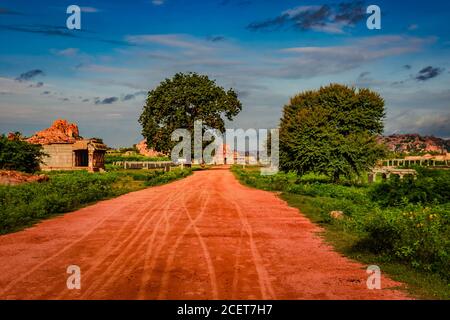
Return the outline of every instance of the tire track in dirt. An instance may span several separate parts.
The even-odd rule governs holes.
[[[210,200],[210,193],[207,193],[207,197],[203,206],[200,212],[198,219],[193,219],[184,202],[184,208],[189,220],[192,227],[201,246],[203,255],[209,272],[210,283],[212,288],[212,299],[219,299],[218,284],[216,274],[213,262],[210,253],[206,244],[200,232],[195,223],[202,217],[204,213],[209,200]]]
[[[191,176],[167,185],[146,189],[97,204],[58,218],[48,220],[34,228],[0,237],[0,285],[0,298],[44,299],[144,299],[148,298],[191,299],[358,299],[408,299],[404,293],[392,289],[368,290],[365,285],[366,277],[365,266],[341,256],[315,234],[321,229],[271,193],[242,186],[227,169],[196,172]],[[65,290],[65,264],[70,261],[80,261],[82,269],[82,290]],[[382,283],[385,289],[399,284],[383,276]],[[73,229],[75,234],[66,234]]]
[[[16,278],[6,285],[0,292],[0,296],[4,294],[9,290],[15,285],[16,285],[51,261],[69,250],[78,244],[82,242],[88,237],[96,230],[106,221],[121,210],[123,210],[123,207],[119,207],[104,218],[102,219],[84,234],[82,237],[66,246],[65,246],[55,253],[38,264],[32,268],[27,272]]]
[[[106,264],[106,261],[109,257],[117,254],[117,252],[121,252],[123,247],[129,244],[129,239],[133,237],[137,229],[142,228],[142,222],[147,219],[152,212],[151,210],[158,206],[158,203],[152,203],[152,201],[159,195],[155,193],[155,195],[144,202],[143,207],[139,211],[128,217],[128,218],[111,240],[109,240],[107,246],[102,247],[96,254],[96,256],[104,258],[99,258],[91,265],[87,269],[83,268],[83,283],[88,283],[87,290],[85,289],[86,285],[83,286],[83,293],[90,289],[89,280],[85,281],[94,273],[100,273],[104,271],[104,267],[101,267]],[[126,230],[130,226],[134,228],[123,241],[120,240]],[[65,288],[57,298],[63,299],[70,294]],[[142,214],[138,222],[134,221],[139,214]],[[48,291],[51,291],[61,285],[57,284]],[[101,271],[97,270],[100,266]],[[121,242],[117,245],[118,240]],[[171,197],[167,194],[167,198]],[[150,203],[147,205],[144,203]]]
[[[156,262],[156,260],[165,244],[165,241],[170,231],[169,224],[169,220],[176,212],[175,210],[171,216],[167,216],[167,211],[164,211],[159,222],[163,221],[165,222],[164,226],[163,235],[156,246],[155,242],[156,238],[152,237],[150,242],[145,246],[143,260],[143,273],[140,281],[139,288],[137,296],[138,299],[145,299],[146,290],[145,289],[146,284],[150,281],[152,277],[152,273]],[[178,200],[183,197],[186,193],[182,192],[177,194],[177,198]],[[158,223],[153,234],[156,235],[156,231],[162,231],[158,229],[161,224]],[[181,191],[186,191],[184,185]],[[180,217],[179,214],[177,221]],[[151,253],[155,253],[152,256]],[[172,220],[172,225],[174,222]]]
[[[150,244],[146,249],[144,257],[144,272],[141,279],[140,284],[138,295],[138,299],[145,299],[146,295],[146,287],[152,278],[152,274],[156,264],[156,261],[164,245],[164,241],[160,241],[160,245],[156,249],[156,254],[149,256],[153,248]],[[190,184],[188,188],[183,188],[183,200],[179,204],[181,211],[184,211],[186,207],[186,194],[190,193],[190,198],[196,199],[200,198],[200,202],[205,192],[196,192],[195,194],[188,192],[193,189],[197,191],[198,186]],[[167,231],[164,235],[163,240],[166,240],[168,233]],[[166,247],[171,247],[168,243]],[[161,277],[164,278],[165,274]],[[177,218],[181,218],[181,215]],[[202,191],[204,189],[200,188]]]
[[[109,286],[125,269],[133,269],[141,262],[135,257],[140,255],[140,251],[146,244],[146,232],[152,224],[153,220],[159,218],[154,225],[153,230],[150,236],[151,244],[155,238],[155,234],[159,231],[160,226],[164,220],[166,228],[168,228],[168,221],[167,212],[170,208],[182,195],[178,192],[186,187],[183,185],[178,188],[173,193],[169,193],[167,197],[162,201],[160,200],[156,206],[149,206],[154,210],[162,202],[165,204],[160,208],[163,214],[158,216],[158,211],[147,211],[147,215],[137,224],[136,232],[129,235],[124,241],[120,248],[116,249],[115,257],[108,265],[107,269],[102,271],[109,275],[109,279],[106,281],[99,280],[92,283],[85,292],[83,292],[82,298],[85,298],[96,291],[103,290]],[[142,224],[142,220],[146,220],[146,222]],[[150,215],[152,216],[148,219],[146,219]],[[130,261],[136,261],[133,263]]]
[[[174,246],[170,249],[170,253],[167,258],[159,292],[158,299],[162,300],[166,298],[167,292],[166,292],[170,277],[170,272],[179,246],[186,235],[193,228],[197,238],[202,248],[203,253],[209,272],[212,290],[213,299],[218,299],[218,294],[217,281],[214,266],[211,259],[209,252],[198,230],[195,225],[196,222],[202,218],[205,212],[206,206],[211,196],[207,195],[204,201],[199,214],[193,219],[192,218],[186,205],[186,200],[183,201],[183,208],[189,220],[189,224],[185,228],[181,234],[176,240]],[[202,195],[203,197],[206,191],[202,191]]]
[[[245,230],[241,229],[240,234],[238,246],[238,250],[236,256],[235,263],[234,261],[233,276],[232,287],[231,300],[235,300],[238,287],[239,279],[239,263],[241,258],[244,235],[244,231]]]
[[[253,233],[250,225],[246,217],[242,212],[240,207],[235,201],[231,201],[236,209],[241,223],[249,239],[250,248],[255,268],[256,268],[258,276],[258,283],[259,281],[262,297],[262,299],[266,300],[270,299],[275,300],[276,296],[266,269],[263,263],[261,256],[253,238]]]

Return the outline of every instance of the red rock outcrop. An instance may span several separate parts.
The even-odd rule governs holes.
[[[7,139],[10,141],[20,140],[20,137],[15,133],[9,132],[11,133],[8,133]]]
[[[44,130],[38,132],[31,137],[26,140],[28,142],[34,144],[39,144],[43,145],[55,143],[73,143],[83,138],[79,136],[79,130],[77,125],[69,123],[67,120],[58,119],[53,123],[51,127]]]
[[[149,149],[147,145],[146,140],[143,140],[136,145],[136,149],[138,150],[139,154],[149,157],[160,157],[165,155],[152,149]]]
[[[398,134],[385,137],[381,137],[379,140],[380,142],[384,142],[388,147],[390,151],[408,153],[424,153],[428,152],[437,153],[441,153],[443,154],[450,150],[450,141],[431,136],[421,136],[417,134]]]
[[[49,177],[45,175],[33,175],[11,170],[0,170],[0,185],[17,185],[22,183],[33,182],[41,182],[48,181]]]

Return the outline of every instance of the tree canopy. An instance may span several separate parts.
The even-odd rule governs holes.
[[[9,139],[4,135],[0,135],[0,169],[21,171],[30,173],[39,169],[39,166],[45,153],[42,152],[42,146],[31,144],[21,140],[21,133],[16,133],[14,139]]]
[[[379,158],[385,155],[385,147],[377,143],[377,136],[383,133],[384,127],[383,121],[385,116],[384,101],[379,94],[368,89],[357,89],[337,84],[332,84],[315,91],[307,91],[294,96],[284,108],[280,126],[280,165],[282,170],[293,171],[302,174],[311,172],[325,174],[337,181],[341,175],[349,176],[360,175],[374,165]]]
[[[195,120],[203,120],[203,128],[212,128],[217,129],[223,132],[225,129],[224,119],[232,120],[242,109],[242,105],[238,98],[237,93],[231,89],[227,91],[208,78],[208,76],[194,73],[178,73],[170,79],[166,79],[155,89],[150,91],[141,115],[139,121],[143,128],[142,133],[147,142],[148,147],[160,152],[169,153],[176,143],[171,141],[171,135],[174,130],[182,128],[193,131]]]

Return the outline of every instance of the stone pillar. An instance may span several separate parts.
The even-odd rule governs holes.
[[[88,170],[90,171],[94,171],[94,152],[92,150],[88,150]]]

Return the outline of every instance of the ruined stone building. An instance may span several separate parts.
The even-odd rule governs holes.
[[[102,142],[97,139],[83,139],[79,134],[78,125],[69,123],[65,120],[56,120],[51,127],[42,131],[38,132],[27,140],[30,143],[43,145],[43,152],[47,154],[41,165],[41,170],[69,170],[86,169],[90,171],[99,171],[104,169],[104,160],[107,147]]]

